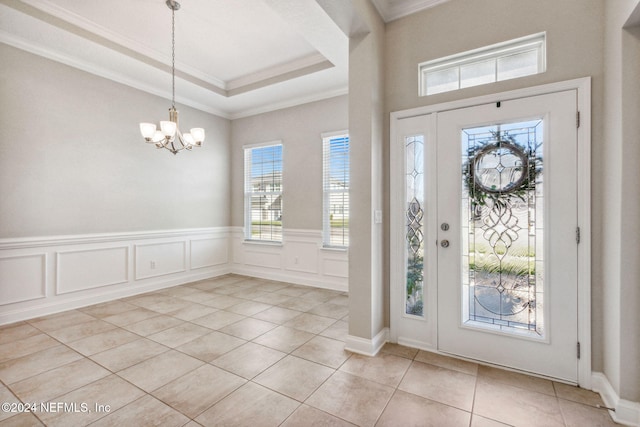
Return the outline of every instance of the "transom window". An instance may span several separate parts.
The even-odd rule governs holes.
[[[546,33],[540,33],[529,36],[442,58],[419,64],[420,96],[429,95],[526,76],[546,72]]]
[[[279,141],[265,144],[244,147],[245,161],[245,240],[282,242],[282,187],[283,146]]]
[[[333,247],[346,248],[349,244],[349,137],[345,131],[331,134],[323,134],[323,243],[325,247]]]

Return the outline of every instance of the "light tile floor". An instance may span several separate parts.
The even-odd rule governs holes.
[[[233,275],[229,275],[0,327],[0,401],[17,410],[21,403],[35,405],[34,413],[0,412],[0,426],[149,426],[353,426],[469,426],[473,427],[522,426],[615,426],[606,411],[595,407],[602,403],[597,394],[567,385],[518,374],[388,343],[377,357],[364,357],[344,350],[348,316],[348,296],[343,293]]]

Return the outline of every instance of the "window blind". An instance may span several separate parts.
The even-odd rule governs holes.
[[[282,199],[282,185],[283,147],[280,143],[245,148],[245,239],[250,240],[271,241],[282,242],[282,216],[283,212]]]
[[[349,138],[347,134],[323,137],[323,240],[324,246],[333,247],[348,247],[349,243],[349,169],[350,165],[349,156]]]

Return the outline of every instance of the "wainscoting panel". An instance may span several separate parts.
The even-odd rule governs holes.
[[[280,247],[273,245],[266,245],[260,244],[248,243],[244,245],[245,259],[245,265],[255,267],[280,270],[282,263],[282,252]]]
[[[120,247],[86,250],[63,251],[56,254],[56,268],[57,272],[56,289],[57,295],[105,286],[126,283],[128,279],[128,246],[120,246]]]
[[[210,267],[226,264],[228,263],[228,247],[229,243],[227,237],[221,237],[202,239],[192,239],[190,243],[191,257],[190,256],[191,263],[190,267],[192,270],[201,268]]]
[[[323,260],[323,270],[327,276],[342,278],[348,278],[348,260],[344,259],[344,257],[336,257],[335,254],[328,254]]]
[[[289,271],[296,272],[314,274],[318,274],[319,266],[319,259],[320,251],[318,251],[318,243],[313,241],[294,241],[288,242],[285,248],[285,269]]]
[[[119,233],[14,239],[0,239],[0,325],[129,296],[230,273],[229,255],[230,239],[229,227],[129,233]]]
[[[16,303],[45,298],[46,296],[46,254],[42,253],[37,254],[6,256],[0,256],[0,306],[5,306]]]
[[[231,273],[343,291],[348,291],[348,252],[323,248],[321,230],[285,230],[283,242],[275,245],[245,242],[242,227],[220,227],[215,228],[126,233],[0,239],[0,325],[37,317],[186,283]]]
[[[343,291],[348,291],[348,251],[325,249],[322,246],[322,232],[318,230],[285,230],[283,236],[283,242],[278,244],[244,241],[243,227],[232,227],[231,232],[232,261],[231,271],[238,274],[274,280]]]
[[[135,254],[135,279],[137,280],[184,272],[186,269],[186,246],[184,241],[177,242],[157,243],[147,243],[134,246]]]

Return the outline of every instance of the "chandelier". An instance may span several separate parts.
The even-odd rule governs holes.
[[[175,11],[180,8],[180,4],[174,0],[167,0],[166,4],[172,11],[172,105],[169,111],[169,121],[160,121],[160,130],[157,130],[156,124],[152,123],[140,123],[140,130],[146,142],[155,144],[157,149],[165,148],[175,155],[180,151],[185,149],[190,150],[194,147],[200,147],[205,137],[205,132],[203,128],[192,128],[189,133],[182,134],[178,127],[178,112],[175,107]]]

